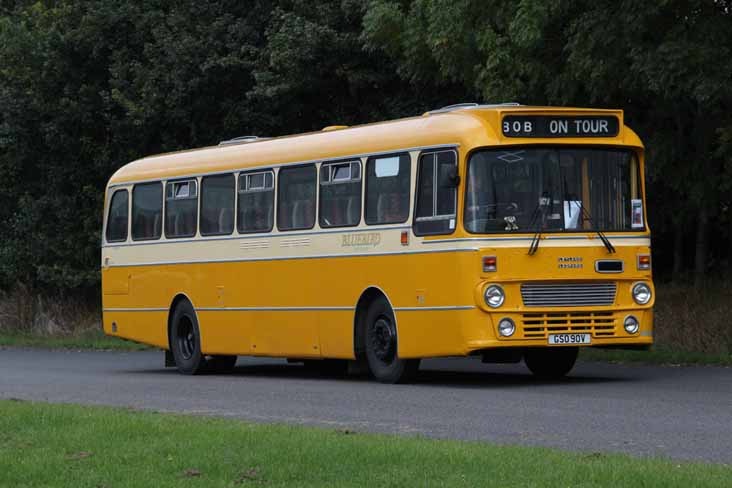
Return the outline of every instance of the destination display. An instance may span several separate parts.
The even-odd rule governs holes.
[[[616,116],[562,116],[524,115],[520,116],[508,115],[503,118],[502,125],[502,130],[504,137],[543,138],[574,137],[616,137],[619,132],[619,122]]]

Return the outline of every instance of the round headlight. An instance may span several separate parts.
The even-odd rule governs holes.
[[[499,321],[498,326],[499,332],[501,336],[505,337],[509,337],[514,334],[515,330],[515,324],[512,319],[508,318],[504,318]]]
[[[638,283],[633,286],[632,291],[632,295],[635,302],[641,305],[647,304],[651,299],[652,295],[651,288],[645,283]]]
[[[498,285],[490,285],[485,289],[484,296],[485,303],[492,308],[498,308],[503,304],[505,299],[505,295],[503,289]]]
[[[638,332],[639,328],[639,322],[637,318],[631,315],[630,315],[625,318],[624,323],[624,327],[626,331],[630,334],[634,334]]]

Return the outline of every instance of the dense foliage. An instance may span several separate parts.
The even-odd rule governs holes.
[[[214,144],[224,138],[248,134],[275,135],[318,129],[326,125],[362,123],[418,113],[455,102],[475,100],[623,108],[627,123],[639,133],[648,146],[648,192],[657,272],[673,268],[678,277],[695,270],[698,282],[711,269],[732,268],[732,17],[728,0],[579,1],[486,0],[333,0],[165,1],[16,1],[0,1],[0,289],[20,284],[47,291],[91,291],[97,286],[102,202],[105,183],[114,170],[129,161],[150,153]]]

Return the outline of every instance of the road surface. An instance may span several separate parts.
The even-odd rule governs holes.
[[[328,378],[281,360],[240,358],[234,374],[187,377],[164,367],[162,352],[94,352],[0,349],[0,398],[116,406],[236,418],[259,422],[284,422],[353,430],[552,447],[593,452],[605,451],[732,464],[732,368],[631,366],[580,362],[564,382],[537,383],[523,365],[485,365],[474,359],[441,359],[424,361],[417,382],[409,385],[383,385],[360,378]]]

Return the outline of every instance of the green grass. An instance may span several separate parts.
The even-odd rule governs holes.
[[[321,486],[468,486],[639,486],[648,487],[729,486],[732,470],[730,466],[675,462],[656,459],[638,459],[623,455],[594,453],[571,453],[544,448],[504,447],[484,443],[450,441],[368,434],[292,426],[251,424],[238,421],[107,408],[41,404],[21,401],[0,401],[0,485],[18,487],[47,486],[100,487],[148,486],[162,487]]]
[[[587,361],[596,361],[618,363],[633,363],[667,365],[701,365],[732,366],[732,354],[696,353],[697,352],[680,351],[663,348],[654,348],[650,351],[610,350],[612,349],[581,348],[579,359]]]
[[[88,331],[83,333],[78,333],[66,335],[41,335],[25,333],[6,333],[0,332],[0,346],[44,348],[55,349],[81,349],[104,350],[143,350],[151,347],[145,345],[109,336],[100,331]]]

